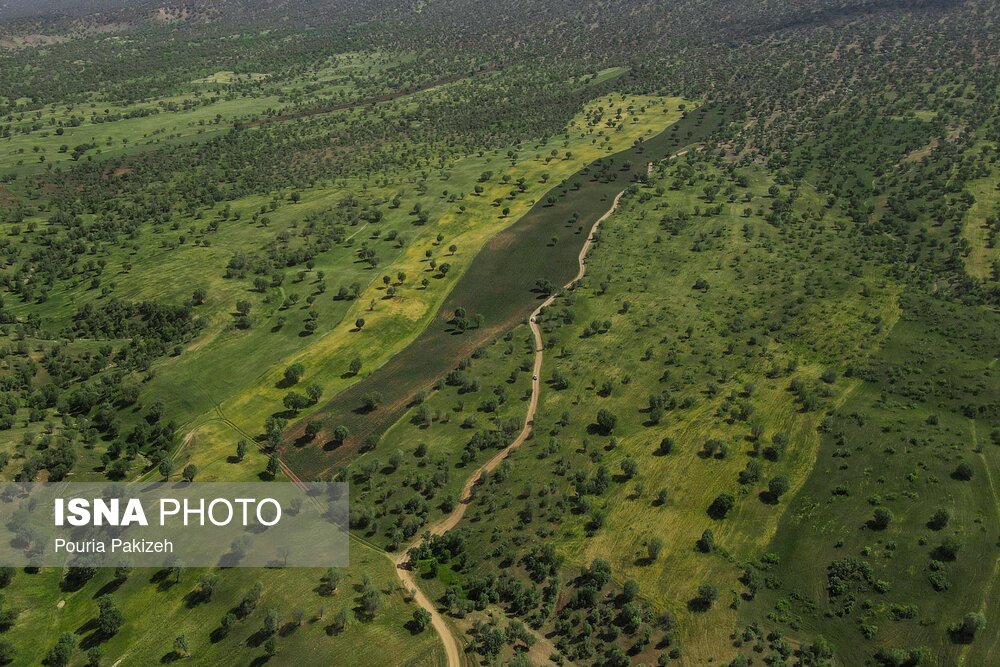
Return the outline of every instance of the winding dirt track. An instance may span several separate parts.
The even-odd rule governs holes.
[[[543,360],[543,341],[540,329],[536,321],[542,310],[552,304],[558,294],[552,294],[530,314],[529,323],[535,342],[532,389],[529,405],[522,430],[510,444],[470,474],[463,486],[459,503],[449,515],[429,527],[428,532],[433,535],[442,535],[455,527],[463,517],[472,499],[475,486],[481,481],[483,474],[493,470],[515,449],[524,443],[532,431],[541,389],[541,372]],[[430,613],[432,625],[442,639],[449,667],[461,667],[468,662],[463,659],[462,640],[452,629],[433,603],[418,586],[408,562],[408,550],[421,542],[417,540],[395,554],[385,552],[381,548],[350,532],[350,538],[367,548],[384,555],[393,563],[398,578],[406,590],[412,594],[415,602]],[[615,197],[611,206],[592,226],[578,256],[578,273],[563,287],[568,289],[585,276],[586,270],[586,258],[593,243],[595,231],[617,210],[625,191],[621,190]],[[307,486],[290,466],[279,459],[280,470],[290,481],[303,488]],[[256,438],[220,413],[219,417],[213,418],[224,422],[247,438],[248,442],[256,442]],[[183,445],[174,453],[174,458],[190,444],[194,437],[194,428],[186,436]],[[655,164],[650,162],[647,167],[647,173],[652,173]],[[689,152],[685,150],[669,156],[675,158]],[[268,451],[264,445],[256,443],[261,452]]]
[[[484,474],[493,470],[515,449],[522,445],[532,431],[541,389],[541,372],[543,360],[543,343],[541,331],[536,320],[542,310],[552,304],[558,294],[552,294],[533,311],[529,319],[529,325],[534,336],[535,350],[531,396],[523,427],[517,437],[507,446],[474,471],[468,478],[462,489],[460,500],[453,511],[427,530],[432,535],[441,535],[453,529],[463,517],[472,499],[474,490]],[[418,544],[419,540],[399,552],[394,559],[397,575],[404,586],[414,594],[414,600],[431,614],[432,624],[442,639],[447,657],[449,667],[461,667],[463,663],[460,640],[434,605],[419,588],[408,563],[408,549]],[[584,277],[586,270],[586,257],[592,245],[594,234],[602,223],[616,210],[625,190],[616,195],[609,210],[594,223],[578,257],[579,269],[577,275],[563,287],[568,288]]]
[[[542,310],[552,304],[557,296],[555,292],[542,302],[529,316],[529,326],[534,337],[535,351],[533,370],[532,391],[522,430],[511,443],[470,474],[462,488],[460,501],[450,514],[430,526],[427,532],[433,535],[442,535],[455,527],[463,517],[472,499],[474,490],[481,480],[484,473],[492,472],[515,449],[524,443],[532,431],[541,389],[541,373],[543,361],[543,341],[541,331],[536,321]],[[431,624],[442,639],[446,655],[448,667],[462,667],[468,662],[463,659],[462,641],[433,603],[419,587],[410,568],[408,550],[420,543],[416,540],[395,554],[384,552],[377,546],[351,533],[351,538],[366,547],[383,554],[393,562],[395,571],[404,588],[412,594],[414,601],[431,614]],[[569,288],[584,277],[586,270],[586,259],[594,240],[594,235],[602,223],[616,211],[625,192],[621,190],[615,197],[610,208],[592,226],[578,256],[579,271],[563,288]],[[284,461],[279,461],[281,471],[294,483],[304,488],[305,484]],[[219,418],[237,431],[244,434],[250,442],[255,442],[255,438],[224,417]],[[185,440],[185,446],[193,436],[193,430]],[[648,172],[652,173],[653,163],[649,163]],[[267,451],[263,445],[257,444],[261,451]],[[670,157],[676,157],[688,151],[683,151]]]

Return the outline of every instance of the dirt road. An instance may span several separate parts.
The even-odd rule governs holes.
[[[537,321],[542,311],[553,303],[558,294],[551,294],[530,315],[528,323],[534,337],[535,349],[531,397],[522,429],[513,441],[470,474],[462,488],[459,501],[452,512],[427,529],[431,535],[441,535],[451,530],[461,521],[472,499],[475,487],[479,484],[484,474],[494,471],[512,451],[521,446],[532,432],[539,401],[544,353],[542,333]],[[420,588],[408,563],[408,550],[420,542],[416,541],[394,554],[382,552],[393,562],[396,574],[404,588],[412,594],[415,602],[430,613],[432,626],[441,638],[445,651],[448,667],[462,667],[469,662],[464,659],[461,636],[455,632],[434,604]],[[611,206],[592,226],[578,256],[578,273],[563,287],[569,289],[586,275],[586,259],[600,225],[616,211],[624,194],[624,190],[616,195]],[[284,461],[280,461],[281,471],[294,483],[304,487],[303,482]],[[374,550],[381,551],[378,547],[352,534],[353,539]],[[647,174],[653,171],[654,163],[648,163]],[[223,417],[234,429],[241,432],[237,426]],[[671,158],[685,154],[687,150],[674,154]],[[193,436],[193,432],[188,434],[189,439]],[[248,439],[254,440],[247,434]]]
[[[514,450],[525,442],[532,430],[540,396],[542,367],[544,354],[541,330],[536,320],[542,311],[554,301],[557,295],[553,293],[533,311],[529,319],[529,325],[534,336],[535,348],[531,397],[522,430],[512,442],[474,471],[468,478],[462,489],[459,503],[451,513],[438,522],[430,526],[429,531],[432,535],[442,535],[455,527],[463,517],[472,499],[474,490],[484,474],[492,471]],[[414,592],[415,601],[432,614],[432,624],[442,638],[447,656],[449,667],[461,667],[463,663],[460,640],[434,605],[419,588],[407,563],[407,549],[403,549],[395,559],[397,575],[405,587]],[[594,223],[578,256],[579,268],[577,275],[564,286],[569,288],[586,274],[586,257],[592,245],[595,233],[599,227],[617,208],[623,195],[624,190],[615,197],[609,210]]]

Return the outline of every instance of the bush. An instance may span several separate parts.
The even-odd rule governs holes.
[[[715,498],[709,507],[707,511],[710,517],[719,520],[723,519],[732,510],[735,505],[735,500],[732,495],[726,493],[722,493]]]
[[[974,472],[971,466],[966,462],[960,462],[951,476],[956,479],[962,481],[969,481],[973,478]]]

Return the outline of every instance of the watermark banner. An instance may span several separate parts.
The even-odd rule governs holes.
[[[0,566],[143,567],[327,567],[348,565],[348,488],[344,483],[154,483],[0,483]]]

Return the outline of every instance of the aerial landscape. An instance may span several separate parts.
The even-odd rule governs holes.
[[[179,559],[151,568],[0,564],[0,665],[91,666],[201,665],[870,667],[1000,666],[1000,3],[986,0],[0,0],[0,482],[112,483],[345,483],[349,564],[324,567],[198,567]],[[12,521],[6,491],[0,488],[0,522]]]

